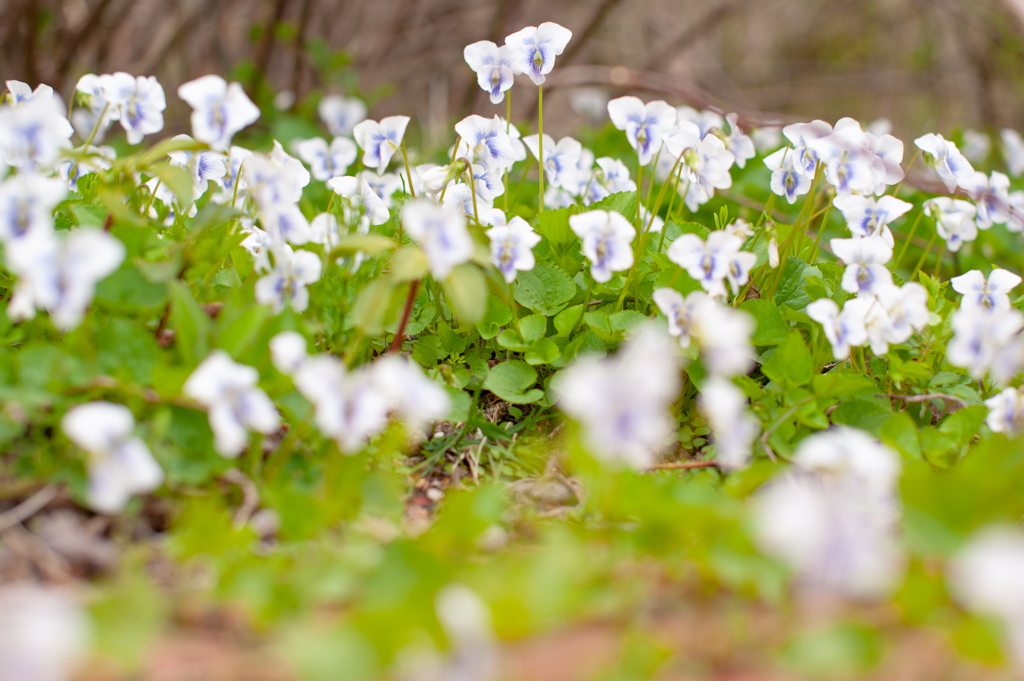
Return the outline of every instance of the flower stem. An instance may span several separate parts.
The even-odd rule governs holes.
[[[106,113],[110,105],[108,101],[105,105],[97,121],[83,145],[83,149],[87,148],[94,140],[103,121]]]
[[[462,138],[460,136],[456,138],[455,144],[453,150],[452,157],[449,165],[454,164],[460,143]],[[446,182],[441,192],[438,202],[439,203],[443,202],[447,187],[450,182]]]
[[[538,115],[539,125],[538,146],[539,178],[539,213],[544,211],[544,179],[545,171],[543,151],[543,85],[538,87]]]
[[[416,196],[412,181],[409,163],[404,140],[404,135],[403,137],[401,147],[403,154],[403,158],[407,176],[409,183],[409,193],[412,198],[416,198]]]
[[[411,280],[409,292],[407,297],[398,329],[394,339],[388,348],[388,352],[399,352],[401,349],[407,325],[419,286],[420,280]]]
[[[664,244],[666,234],[669,222],[672,216],[675,200],[679,196],[678,187],[683,167],[681,163],[678,166],[678,170],[674,173],[673,194],[670,200],[666,215],[666,220],[659,241],[657,252],[660,253]],[[673,179],[670,175],[670,180]]]
[[[470,177],[470,184],[473,201],[474,219],[479,227],[481,223],[479,219],[477,204],[477,195],[475,183],[475,179],[472,168],[472,164],[468,162],[467,166]]]
[[[813,264],[817,255],[820,241],[822,237],[824,229],[829,219],[832,207],[832,203],[830,201],[821,222],[821,223],[813,245],[814,247],[812,254],[808,262]],[[797,254],[799,257],[799,252]]]
[[[916,277],[918,272],[921,268],[938,234],[936,230],[933,234],[912,273],[908,281],[913,281]]]
[[[893,270],[895,270],[899,265],[909,245],[924,214],[923,209],[919,213],[906,237],[903,245],[898,256],[893,264]]]
[[[516,332],[520,339],[523,338],[520,329],[518,311],[517,307],[518,307],[514,296],[513,283],[509,282],[508,284],[509,298],[509,306],[513,315],[513,325]]]

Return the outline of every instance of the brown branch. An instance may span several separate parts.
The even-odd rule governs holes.
[[[743,0],[736,0],[710,10],[690,26],[686,27],[652,55],[644,66],[644,70],[653,70],[663,63],[666,59],[677,55],[702,37],[706,37],[732,10],[743,4]]]
[[[233,468],[226,471],[220,478],[225,481],[237,485],[242,491],[243,499],[241,504],[233,518],[233,524],[236,530],[243,528],[258,508],[260,499],[258,490],[254,482],[238,469]]]
[[[27,520],[43,509],[59,495],[59,486],[49,485],[38,491],[30,497],[13,508],[0,514],[0,533]]]
[[[602,4],[592,16],[590,21],[583,30],[574,35],[574,39],[571,45],[561,58],[562,65],[568,64],[586,45],[595,34],[609,14],[610,14],[622,0],[603,0]]]
[[[927,393],[923,394],[910,395],[892,394],[876,394],[876,397],[882,397],[900,400],[907,402],[915,403],[928,402],[935,399],[939,399],[951,403],[957,404],[959,408],[965,408],[969,406],[965,400],[955,396],[943,393]]]
[[[653,464],[646,470],[662,470],[693,469],[709,467],[721,467],[721,464],[716,461],[687,461],[683,462],[666,462]]]
[[[388,348],[388,352],[400,352],[405,331],[416,296],[420,280],[416,279],[411,282],[408,296],[403,311],[402,317],[394,339]]]

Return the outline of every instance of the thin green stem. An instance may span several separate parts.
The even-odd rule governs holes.
[[[472,168],[472,164],[468,164],[468,170],[470,177],[471,194],[473,199],[474,219],[479,227],[480,223],[477,206],[477,195],[475,183],[475,179]]]
[[[94,140],[103,121],[106,113],[110,105],[109,102],[105,104],[103,109],[88,137],[83,145],[83,149],[87,148]]]
[[[452,157],[450,161],[450,165],[454,164],[457,154],[459,146],[461,142],[461,136],[456,138],[456,140],[453,149]],[[442,189],[438,203],[442,203],[448,186],[451,182],[446,182],[444,187]]]
[[[678,164],[678,169],[675,173],[673,185],[673,193],[666,215],[666,220],[659,241],[657,252],[660,253],[663,247],[666,233],[668,228],[668,224],[672,216],[674,204],[676,199],[679,195],[678,189],[678,185],[681,175],[683,167],[681,163]]]
[[[538,117],[539,125],[538,146],[539,178],[539,213],[544,212],[544,177],[545,171],[543,151],[543,85],[538,87]]]
[[[934,242],[938,235],[937,229],[933,234],[912,273],[908,281],[913,281],[916,277],[918,272],[921,268]]]
[[[897,268],[902,260],[922,218],[924,214],[924,210],[921,210],[906,237],[903,245],[893,265],[893,271]]]
[[[403,137],[401,145],[406,173],[409,183],[409,193],[412,198],[416,198],[415,190],[414,190],[406,148],[403,135]]]
[[[813,245],[814,247],[809,263],[813,264],[817,255],[821,238],[823,234],[824,229],[828,222],[833,204],[830,201],[821,222]],[[799,257],[799,250],[797,254]]]

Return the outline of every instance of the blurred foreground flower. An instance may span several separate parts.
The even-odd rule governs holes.
[[[89,627],[84,615],[68,595],[58,591],[27,584],[11,584],[0,588],[0,681],[68,681],[84,655],[89,637]]]

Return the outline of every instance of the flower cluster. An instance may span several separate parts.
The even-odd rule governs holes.
[[[988,374],[999,383],[1005,384],[1011,380],[1024,365],[1024,341],[1019,337],[1024,324],[1024,314],[1010,306],[1009,292],[1021,283],[1021,277],[1007,270],[994,268],[987,278],[978,269],[951,279],[952,288],[962,295],[960,308],[953,313],[950,321],[954,334],[947,346],[948,359],[951,364],[966,369],[973,378],[981,378]],[[1014,419],[1004,422],[996,421],[1013,432]],[[998,404],[989,404],[994,411],[998,408]]]

